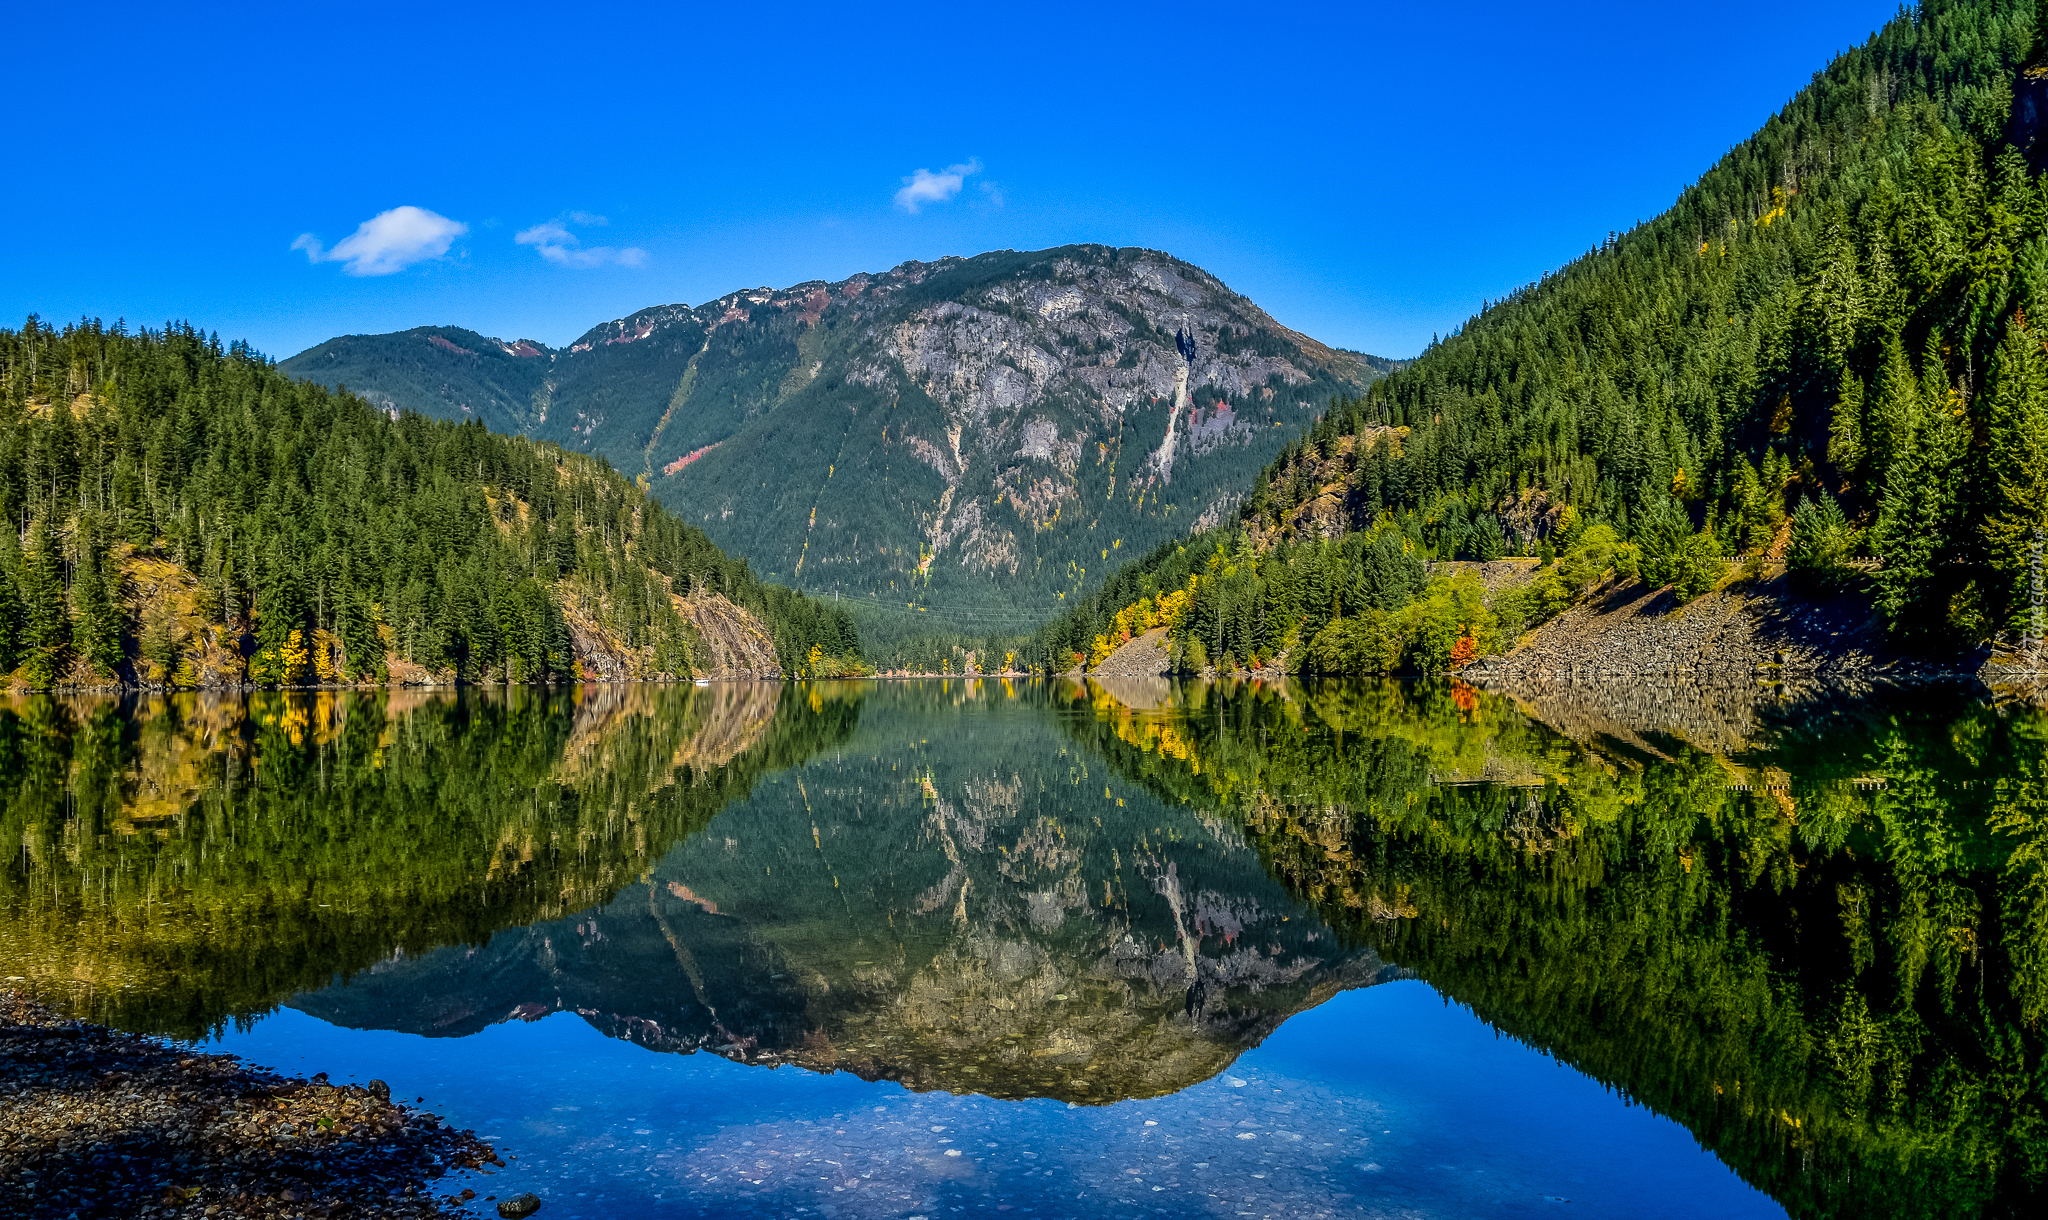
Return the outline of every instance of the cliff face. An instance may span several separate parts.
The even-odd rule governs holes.
[[[147,689],[217,689],[249,683],[249,658],[254,648],[250,624],[239,614],[222,623],[213,608],[219,604],[193,572],[174,562],[124,546],[117,558],[126,660],[118,679],[82,668],[64,676],[61,686],[93,688],[123,686]],[[598,682],[705,677],[715,679],[772,679],[780,676],[773,639],[759,617],[716,592],[699,588],[672,597],[674,607],[695,633],[690,675],[661,669],[651,645],[633,646],[603,621],[602,605],[592,602],[586,589],[566,599],[570,649],[584,679]],[[446,686],[458,681],[454,669],[416,663],[394,649],[395,636],[386,628],[385,666],[391,684],[402,686]],[[322,629],[309,644],[314,681],[339,684],[350,669],[343,641]]]
[[[1020,618],[1040,616],[1131,547],[1146,548],[1230,507],[1255,473],[1333,395],[1355,393],[1392,363],[1330,348],[1285,327],[1203,270],[1155,251],[1076,246],[905,264],[886,273],[734,293],[699,307],[663,305],[597,327],[559,352],[439,328],[335,340],[285,362],[286,372],[352,387],[392,406],[474,417],[600,455],[643,480],[679,514],[777,580],[890,606],[928,602],[938,609],[999,603]],[[1175,349],[1180,330],[1195,336],[1192,366]],[[1185,379],[1185,410],[1173,409],[1180,380]]]

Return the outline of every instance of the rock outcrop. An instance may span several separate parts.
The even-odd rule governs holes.
[[[773,679],[781,675],[773,640],[758,618],[717,593],[700,592],[691,597],[677,599],[678,608],[697,630],[704,650],[693,660],[698,676],[718,680]]]

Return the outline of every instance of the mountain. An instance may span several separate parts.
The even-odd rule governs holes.
[[[0,530],[0,673],[10,685],[228,686],[349,681],[418,683],[840,671],[859,662],[858,635],[844,614],[762,581],[601,461],[540,442],[390,410],[286,376],[239,344],[227,350],[190,327],[135,334],[89,322],[54,331],[31,318],[21,331],[0,330],[0,515],[22,530]]]
[[[914,617],[923,608],[955,623],[1021,626],[1044,619],[1118,556],[1230,516],[1256,471],[1335,396],[1357,394],[1396,363],[1328,347],[1285,327],[1203,270],[1158,252],[1088,245],[907,263],[883,274],[733,293],[701,306],[663,305],[597,327],[560,352],[444,327],[335,339],[281,363],[283,371],[434,415],[471,418],[601,456],[643,481],[667,507],[780,582]],[[1191,365],[1176,347],[1181,331],[1194,337]]]
[[[436,418],[480,421],[494,432],[519,433],[543,410],[537,402],[553,368],[555,352],[545,346],[525,339],[506,343],[455,327],[420,327],[393,335],[340,337],[285,361],[286,373],[357,393],[382,408],[413,410]]]
[[[2048,309],[2048,186],[2040,176],[2048,111],[2048,41],[2031,2],[1949,0],[1902,13],[1864,45],[1841,55],[1759,131],[1727,154],[1665,211],[1485,310],[1448,338],[1331,412],[1260,475],[1230,528],[1132,567],[1040,639],[1040,652],[1064,668],[1100,634],[1111,645],[1144,615],[1115,616],[1144,599],[1194,587],[1178,632],[1236,660],[1280,654],[1350,668],[1445,668],[1461,635],[1477,651],[1503,645],[1609,570],[1689,600],[1730,576],[1729,557],[1779,558],[1820,585],[1865,584],[1848,559],[1862,552],[1880,560],[1869,591],[1891,628],[1904,639],[1970,641],[2031,630],[2032,545],[2048,522],[2048,361],[2038,320]],[[1505,554],[1566,556],[1505,617],[1446,585],[1433,609],[1408,611],[1423,581],[1386,579],[1398,559],[1493,559]],[[1315,642],[1336,621],[1342,637]]]

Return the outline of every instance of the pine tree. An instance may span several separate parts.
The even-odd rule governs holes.
[[[122,658],[118,596],[119,576],[112,559],[100,542],[98,524],[89,515],[81,518],[77,536],[78,561],[71,594],[76,607],[76,643],[79,656],[102,676],[113,676]]]
[[[1842,372],[1839,391],[1833,408],[1826,458],[1841,476],[1852,479],[1861,474],[1865,460],[1864,427],[1863,423],[1865,397],[1862,379],[1851,369]]]
[[[2048,358],[2023,313],[2014,316],[2002,341],[1985,405],[1990,491],[1982,532],[1987,558],[2002,580],[2014,614],[2025,613],[2020,586],[2026,579],[2031,549],[2048,525]]]
[[[1944,562],[1951,547],[1956,506],[1969,435],[1959,395],[1944,391],[1937,396],[1916,397],[1903,404],[1872,542],[1883,563],[1877,578],[1879,608],[1894,631],[1906,634],[1927,634],[1941,629],[1947,618]]]
[[[1919,382],[1906,355],[1902,339],[1895,332],[1884,343],[1881,363],[1875,378],[1865,426],[1866,471],[1871,486],[1881,493],[1889,486],[1891,467],[1906,446],[1905,439],[1921,395]]]
[[[346,656],[349,678],[360,681],[382,682],[387,678],[386,658],[381,638],[376,628],[376,615],[368,593],[352,580],[344,580],[337,608],[337,630]]]
[[[70,634],[61,561],[53,534],[44,518],[38,516],[32,525],[22,560],[20,583],[24,628],[21,649],[27,674],[34,685],[49,685],[62,670]]]
[[[23,605],[19,590],[22,555],[18,537],[12,528],[0,527],[0,675],[11,673],[20,662],[22,644],[26,628]]]

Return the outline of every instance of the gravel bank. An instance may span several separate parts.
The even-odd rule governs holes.
[[[1956,657],[1950,662],[1902,655],[1891,646],[1867,596],[1849,592],[1818,599],[1802,596],[1781,574],[1730,583],[1683,606],[1668,589],[1649,589],[1637,583],[1610,584],[1526,637],[1510,654],[1477,662],[1464,675],[1474,681],[1566,680],[1683,676],[1696,680],[1750,681],[1819,673],[1858,680],[1903,681],[1976,671],[1982,657]]]
[[[1668,589],[1650,589],[1635,583],[1611,583],[1523,639],[1511,653],[1477,661],[1458,676],[1516,700],[1526,712],[1579,741],[1612,739],[1649,754],[1660,754],[1658,739],[1679,738],[1711,753],[1737,753],[1759,732],[1759,716],[1767,707],[1816,706],[1831,701],[1851,706],[1881,690],[1971,680],[1982,658],[1970,653],[1942,660],[1902,654],[1892,646],[1867,594],[1848,591],[1815,599],[1789,584],[1781,569],[1756,579],[1734,581],[1683,606]]]
[[[383,1087],[328,1086],[323,1075],[301,1081],[250,1068],[231,1056],[191,1054],[160,1041],[69,1020],[12,992],[0,992],[0,1217],[46,1217],[450,1217],[462,1215],[455,1196],[436,1197],[426,1184],[451,1169],[502,1165],[489,1145],[429,1114],[392,1103]]]
[[[1170,673],[1170,659],[1167,642],[1168,628],[1161,627],[1148,630],[1124,644],[1087,673],[1094,677],[1157,677]]]

